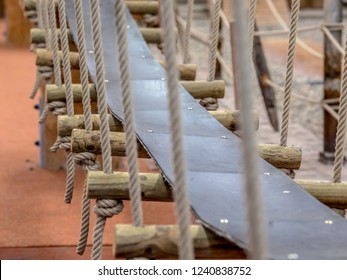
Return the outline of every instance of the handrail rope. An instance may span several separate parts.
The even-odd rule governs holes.
[[[183,63],[185,64],[189,63],[191,59],[190,54],[190,47],[191,31],[193,16],[194,0],[188,0],[187,5],[187,11],[186,24],[184,36],[183,49]]]
[[[346,136],[347,112],[347,42],[346,40],[345,47],[345,52],[343,70],[339,102],[340,106],[339,105],[337,132],[336,138],[335,153],[334,167],[333,174],[333,179],[334,183],[341,183],[342,168],[344,163],[345,143]],[[346,36],[347,41],[347,35]]]
[[[235,51],[237,54],[235,58],[238,66],[235,70],[235,74],[238,81],[238,91],[244,93],[240,95],[241,113],[241,118],[243,130],[242,146],[243,156],[244,184],[244,199],[246,206],[247,232],[249,243],[249,257],[253,259],[266,259],[268,256],[268,242],[266,232],[266,227],[264,209],[262,201],[261,188],[259,177],[256,144],[257,141],[253,122],[251,117],[253,108],[253,98],[250,80],[246,78],[250,73],[251,58],[248,52],[249,41],[247,39],[247,23],[244,14],[244,1],[234,1],[235,32],[233,33],[235,37]]]
[[[43,25],[45,33],[45,37],[46,39],[45,41],[47,50],[52,50],[52,46],[51,41],[52,41],[51,34],[49,28],[49,13],[48,0],[41,0],[42,2],[43,18],[42,16],[43,21]]]
[[[277,21],[283,29],[287,30],[288,28],[288,26],[282,17],[273,3],[273,1],[271,0],[265,0],[270,10],[274,16]],[[323,58],[323,55],[320,53],[316,51],[299,38],[298,37],[297,43],[305,50],[312,55],[317,57],[319,58]]]
[[[216,66],[216,60],[218,48],[220,25],[220,16],[221,6],[222,0],[216,0],[214,4],[211,27],[210,40],[209,50],[208,71],[208,75],[207,80],[212,82],[215,78]],[[209,98],[204,98],[200,100],[200,104],[208,110],[218,110],[218,102],[216,98],[207,97]]]
[[[171,143],[172,159],[174,179],[174,193],[177,222],[179,226],[180,237],[179,242],[179,258],[187,260],[194,259],[194,254],[192,240],[190,233],[190,219],[189,196],[187,190],[187,184],[186,167],[183,138],[183,129],[181,117],[181,104],[180,100],[178,74],[176,64],[176,46],[174,36],[175,21],[172,1],[161,0],[160,4],[163,28],[164,51],[167,67],[168,104],[170,117]]]
[[[89,79],[87,62],[86,41],[85,36],[83,11],[82,4],[82,0],[74,0],[78,40],[78,46],[80,70],[80,76],[82,87],[82,96],[83,112],[86,131],[93,131],[91,104],[89,85]],[[87,179],[85,179],[83,189],[82,201],[81,216],[81,226],[79,239],[76,250],[76,254],[83,255],[85,251],[88,239],[90,219],[90,201],[87,195]],[[89,170],[97,170],[100,168],[99,164],[96,160],[96,155],[88,152],[76,154],[75,157],[75,162],[77,165],[81,165],[85,172],[86,178]]]
[[[120,1],[116,1],[116,20],[117,39],[121,85],[122,100],[124,112],[124,126],[126,141],[126,154],[128,158],[129,166],[129,191],[132,214],[133,225],[139,227],[143,226],[143,218],[140,180],[139,179],[139,174],[137,144],[137,139],[135,129],[135,112],[131,87],[130,68],[129,63],[128,52],[127,25],[125,15],[125,8],[126,8],[124,0]]]
[[[299,18],[300,0],[292,0],[290,20],[290,30],[288,50],[286,71],[286,75],[285,84],[283,105],[282,120],[280,136],[280,146],[287,146],[288,131],[289,127],[289,117],[291,101],[291,94],[293,81],[293,77],[295,56],[297,30],[297,26]]]
[[[90,0],[91,9],[92,29],[94,48],[96,72],[96,85],[98,97],[98,109],[100,117],[101,144],[103,164],[103,172],[107,174],[112,174],[112,160],[110,142],[108,118],[108,112],[106,97],[106,89],[104,65],[103,50],[102,46],[101,29],[100,13],[99,0]],[[117,214],[123,210],[123,202],[111,199],[98,199],[94,208],[97,218],[94,230],[93,238],[92,259],[96,260],[101,258],[102,252],[103,233],[106,223],[106,218]]]

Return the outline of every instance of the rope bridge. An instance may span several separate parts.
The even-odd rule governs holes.
[[[53,68],[56,85],[47,85],[48,100],[55,102],[66,102],[67,116],[59,116],[59,135],[71,137],[71,145],[62,147],[67,150],[68,160],[72,159],[86,169],[85,191],[83,195],[81,235],[77,252],[82,255],[88,238],[90,207],[90,199],[97,199],[94,211],[98,216],[94,234],[93,259],[101,258],[103,229],[107,218],[120,213],[123,207],[122,200],[131,198],[133,215],[133,226],[118,226],[116,250],[119,255],[135,257],[146,256],[146,249],[126,252],[135,235],[146,245],[146,229],[155,234],[155,238],[163,240],[168,233],[175,232],[180,259],[194,259],[194,246],[199,238],[225,245],[228,257],[242,257],[239,251],[235,254],[235,244],[246,251],[250,259],[347,259],[347,239],[344,235],[347,225],[344,219],[314,198],[279,169],[299,169],[302,151],[287,146],[288,118],[295,47],[296,25],[300,1],[293,1],[288,56],[285,108],[281,141],[280,146],[257,146],[255,132],[257,124],[252,108],[251,87],[246,77],[250,70],[253,38],[246,31],[253,34],[255,1],[250,1],[251,11],[248,27],[243,14],[245,10],[243,1],[235,1],[234,11],[236,22],[235,34],[238,65],[235,74],[240,82],[238,91],[242,93],[240,115],[229,112],[221,114],[229,120],[227,125],[218,121],[218,112],[208,112],[190,95],[188,83],[178,83],[179,72],[176,59],[176,39],[172,1],[160,1],[161,12],[163,49],[166,61],[160,65],[154,58],[129,11],[125,9],[125,4],[132,10],[136,1],[94,0],[59,0],[60,34],[56,30],[54,2],[41,0],[35,3],[41,19],[51,15],[49,28],[42,27],[44,39],[52,49],[49,53],[37,48],[38,61],[48,61]],[[143,226],[140,198],[150,200],[175,201],[178,229]],[[69,76],[73,63],[71,57],[73,53],[66,48],[69,39],[78,49],[75,66],[81,70],[81,85],[73,85]],[[160,174],[138,173],[137,157],[151,157],[160,169]],[[112,155],[126,155],[129,159],[129,173],[112,172]],[[83,102],[84,116],[75,116],[71,107],[78,97]],[[146,11],[159,12],[158,1],[147,1],[141,5]],[[236,127],[241,118],[243,141],[230,131],[231,123]],[[71,179],[74,171],[70,167],[66,200],[69,204],[72,198]],[[210,56],[212,73],[216,59],[215,39],[211,36],[211,48],[214,52]],[[197,228],[190,225],[189,207],[202,226]],[[94,98],[98,103],[99,116],[91,115],[90,102]],[[96,154],[102,154],[103,171],[97,171]],[[185,42],[185,62],[189,61],[189,43]],[[214,83],[211,72],[202,89]],[[188,10],[187,34],[190,29],[192,9]],[[318,187],[318,183],[299,182],[305,187]],[[64,86],[59,73],[61,59],[63,63]],[[57,38],[62,36],[62,53],[58,49]],[[220,10],[220,1],[216,1],[216,15]],[[334,180],[337,187],[343,184],[338,180]],[[257,150],[264,159],[256,158]],[[88,72],[93,83],[89,85]],[[86,130],[75,129],[84,125]],[[69,32],[64,23],[67,19]]]

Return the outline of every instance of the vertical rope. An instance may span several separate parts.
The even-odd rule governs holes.
[[[37,0],[36,8],[38,21],[38,26],[39,28],[43,28],[44,27],[43,22],[43,8],[42,1],[44,0]]]
[[[86,48],[84,22],[82,4],[82,0],[75,0],[75,14],[77,26],[78,38],[79,64],[80,62],[80,74],[82,86],[82,99],[85,127],[87,131],[92,131],[93,128],[92,121],[91,104],[89,86],[88,71],[87,62],[86,55],[87,57]]]
[[[208,71],[209,71],[207,80],[212,82],[215,78],[216,66],[216,61],[218,50],[219,33],[220,27],[220,13],[222,0],[215,0],[214,12],[213,13],[211,35],[210,34],[209,54]],[[211,97],[207,98],[203,98],[200,102],[200,104],[209,110],[217,110],[218,108],[218,102],[216,98],[212,98]]]
[[[138,156],[137,149],[137,139],[135,131],[135,114],[131,89],[129,65],[127,33],[125,13],[125,2],[122,0],[120,1],[116,1],[116,26],[117,34],[120,72],[122,99],[125,119],[124,124],[126,139],[126,153],[128,157],[129,165],[129,173],[130,179],[129,190],[133,221],[133,225],[138,227],[143,226],[143,218],[141,198],[141,190],[139,178],[139,172],[137,160]]]
[[[183,135],[183,130],[181,118],[180,98],[179,89],[178,74],[176,64],[176,54],[174,34],[175,23],[173,11],[173,5],[172,1],[161,0],[160,3],[163,25],[164,52],[167,64],[167,75],[168,91],[170,118],[172,154],[172,159],[174,175],[174,193],[176,205],[176,214],[180,231],[179,252],[180,259],[193,259],[194,255],[192,241],[189,230],[190,222],[189,199],[186,184],[186,168],[184,152]]]
[[[347,40],[346,42],[345,49],[344,62],[342,78],[341,89],[340,94],[339,109],[338,116],[339,114],[338,122],[336,140],[335,153],[335,157],[333,175],[333,179],[334,183],[340,183],[341,181],[342,169],[344,162],[345,143],[346,135],[347,111]],[[346,37],[347,39],[347,34]]]
[[[265,219],[263,210],[263,206],[261,194],[261,186],[259,180],[259,176],[257,156],[255,127],[252,118],[253,101],[250,80],[247,78],[250,72],[250,57],[248,51],[249,44],[246,33],[247,28],[247,24],[245,16],[244,1],[234,1],[235,33],[234,31],[235,41],[235,51],[237,54],[235,58],[239,67],[236,69],[235,74],[238,81],[238,91],[244,93],[240,95],[241,113],[241,118],[243,130],[242,146],[243,150],[244,183],[245,199],[247,219],[247,232],[250,245],[249,250],[250,259],[266,259],[267,255],[267,242],[265,230]]]
[[[297,27],[299,18],[300,0],[292,0],[291,12],[290,21],[290,30],[288,51],[287,62],[286,79],[285,83],[284,96],[282,118],[281,132],[280,141],[280,146],[286,146],[287,144],[288,132],[291,95],[293,80],[293,76],[295,56],[296,43]]]
[[[250,0],[249,9],[249,20],[248,25],[249,43],[249,54],[252,59],[254,40],[255,23],[256,15],[256,10],[257,0]]]
[[[103,163],[103,172],[107,174],[112,174],[112,162],[110,142],[108,118],[107,111],[106,92],[105,79],[104,64],[101,31],[99,0],[90,0],[92,21],[92,29],[94,44],[94,49],[96,69],[96,85],[98,96],[98,109],[100,118],[101,143]],[[123,203],[115,200],[97,200],[97,203],[93,211],[97,214],[97,221],[94,229],[92,255],[92,259],[96,260],[101,258],[102,248],[103,233],[107,217],[110,217],[110,213],[119,213],[123,207]],[[101,211],[100,208],[104,208],[104,211]]]
[[[183,63],[185,64],[189,63],[191,59],[190,56],[190,47],[191,31],[193,15],[194,0],[188,0],[187,5],[187,14],[185,32],[184,36],[183,49]]]
[[[50,31],[52,38],[52,42],[51,40],[53,52],[53,55],[54,75],[56,85],[61,86],[62,84],[61,69],[60,67],[59,50],[58,42],[56,19],[55,5],[54,1],[49,1],[49,19]]]
[[[66,91],[66,95],[67,115],[71,117],[74,115],[74,105],[71,74],[70,57],[69,45],[68,38],[67,19],[66,15],[65,2],[64,0],[59,0],[58,4],[60,24],[60,36],[62,52],[63,62],[63,68],[64,82]],[[65,203],[71,203],[73,192],[75,175],[75,171],[74,158],[71,152],[71,143],[68,149],[65,149],[67,154],[67,169],[66,190],[64,199]],[[71,140],[70,136],[68,140]]]
[[[42,2],[42,8],[43,12],[42,16],[44,31],[45,31],[46,45],[47,50],[52,50],[51,39],[51,34],[49,28],[49,13],[48,0],[41,0]]]
[[[75,14],[77,27],[78,39],[78,48],[80,60],[79,59],[80,69],[80,74],[82,86],[82,99],[85,127],[87,131],[92,131],[93,127],[92,118],[91,105],[88,74],[87,59],[85,36],[83,12],[82,4],[82,0],[74,0],[75,8]],[[81,213],[82,212],[80,236],[76,250],[77,254],[83,255],[87,244],[88,238],[90,218],[90,201],[86,194],[87,188],[87,178],[84,182]],[[82,153],[75,156],[75,161],[79,156],[80,160],[76,161],[76,164],[82,165],[85,171],[87,177],[88,170],[98,169],[98,165],[96,162],[96,155],[89,153]],[[89,159],[93,159],[90,162]]]

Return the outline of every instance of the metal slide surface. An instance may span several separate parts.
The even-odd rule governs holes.
[[[245,207],[242,188],[243,184],[242,163],[240,140],[220,124],[181,87],[182,111],[185,132],[184,136],[188,173],[188,184],[191,209],[198,219],[207,227],[243,248],[247,249]],[[262,186],[267,218],[270,259],[286,259],[290,256],[295,256],[300,259],[347,259],[347,221],[309,195],[291,179],[263,160],[259,159]],[[138,137],[155,161],[170,184],[173,180],[170,151],[170,134],[167,101],[167,90],[164,70],[155,60],[137,28],[136,24],[129,13],[127,12],[129,52],[131,66],[132,88],[136,110],[136,130]],[[100,4],[104,53],[108,103],[113,115],[120,120],[124,120],[120,90],[117,47],[116,42],[114,0],[101,0]],[[87,50],[93,50],[89,1],[83,1],[84,9]],[[73,0],[66,0],[69,25],[77,46],[77,33],[74,12]],[[93,53],[88,51],[88,65],[91,77],[95,82],[95,66]]]

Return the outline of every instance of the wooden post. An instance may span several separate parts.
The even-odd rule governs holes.
[[[324,38],[324,72],[325,76],[324,83],[324,100],[334,99],[340,97],[341,71],[341,54],[325,35]],[[334,164],[335,145],[337,128],[337,121],[328,111],[324,109],[324,127],[323,152],[320,152],[319,159],[322,163],[329,164]],[[325,24],[334,24],[342,22],[342,0],[325,0],[324,2]],[[341,30],[332,30],[331,33],[340,44],[342,40]],[[335,103],[330,105],[336,105]]]
[[[19,1],[5,0],[4,5],[5,3],[5,11],[6,23],[7,41],[10,45],[18,47],[29,47],[30,45],[29,34],[31,26],[32,26],[30,22],[24,15],[22,7],[20,5]]]
[[[141,257],[151,259],[178,259],[178,249],[179,231],[177,225],[153,225],[142,227],[135,227],[131,225],[116,225],[115,230],[115,237],[113,249],[113,256],[127,259]],[[245,252],[240,248],[234,244],[217,235],[211,231],[199,225],[191,225],[190,228],[196,259],[246,259]]]

